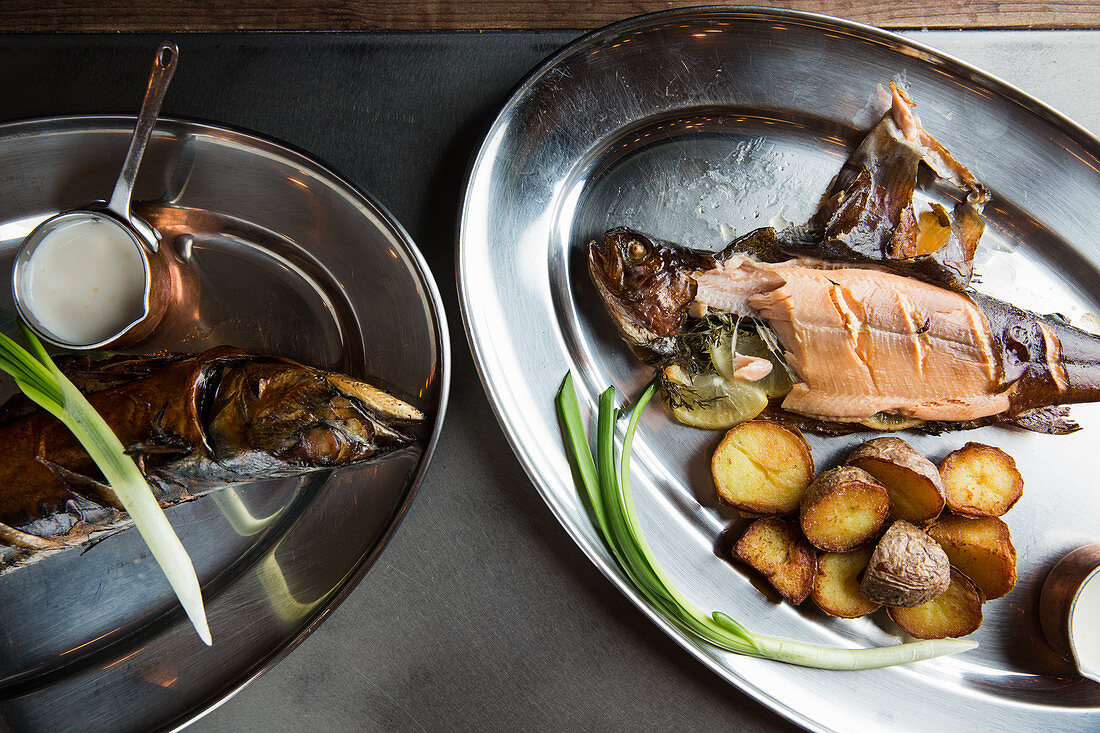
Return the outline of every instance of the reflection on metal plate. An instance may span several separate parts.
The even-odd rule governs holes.
[[[583,245],[612,226],[629,225],[666,239],[715,250],[754,227],[805,221],[854,145],[885,109],[882,91],[892,79],[908,82],[925,127],[992,189],[994,196],[979,257],[980,289],[1040,311],[1060,311],[1076,324],[1097,331],[1100,250],[1095,213],[1100,205],[1100,143],[1055,111],[973,68],[890,33],[834,19],[785,11],[709,8],[654,14],[616,24],[575,41],[533,72],[506,105],[488,135],[470,176],[461,223],[459,273],[464,320],[483,381],[513,447],[547,503],[584,551],[622,591],[644,608],[592,530],[565,462],[551,398],[567,369],[574,372],[583,409],[593,413],[597,394],[608,384],[634,395],[653,375],[622,344],[587,277]],[[1071,436],[1053,437],[998,428],[910,439],[935,462],[970,439],[1004,446],[1020,464],[1028,489],[1007,517],[1019,554],[1019,583],[1007,597],[986,605],[977,651],[902,668],[854,673],[821,672],[727,654],[690,640],[645,608],[654,621],[722,676],[800,724],[818,730],[1096,729],[1100,724],[1100,686],[1077,677],[1043,642],[1036,620],[1036,602],[1045,572],[1067,550],[1097,538],[1100,516],[1092,485],[1100,406],[1073,408],[1085,430]],[[634,490],[644,532],[674,582],[701,608],[727,611],[755,631],[847,647],[898,643],[900,631],[881,614],[854,621],[831,619],[813,608],[773,604],[754,589],[746,573],[715,553],[720,534],[736,517],[714,499],[707,458],[721,435],[677,425],[657,406],[643,416],[636,452]],[[811,439],[818,470],[840,462],[857,438]]]

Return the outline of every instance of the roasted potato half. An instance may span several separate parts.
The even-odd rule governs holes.
[[[903,520],[897,520],[891,525],[875,547],[861,583],[860,592],[869,600],[888,606],[913,607],[926,603],[944,592],[950,582],[950,563],[944,551],[937,542],[920,529]]]
[[[982,597],[975,585],[964,575],[956,569],[952,569],[948,588],[935,599],[914,607],[888,607],[889,616],[909,634],[919,639],[936,639],[962,637],[974,632],[982,624]]]
[[[975,517],[984,516],[999,517],[1008,511],[1021,497],[1023,489],[1023,480],[1012,457],[998,448],[970,441],[964,446],[948,455],[938,467],[945,491],[947,506],[955,513]]]
[[[865,470],[884,486],[890,497],[892,517],[919,524],[935,518],[945,506],[945,493],[940,474],[935,465],[905,441],[896,437],[888,436],[870,440],[854,449],[847,459],[847,464]]]
[[[928,530],[928,534],[941,545],[952,564],[972,581],[988,600],[1002,597],[1012,590],[1017,579],[1016,564],[1017,555],[1008,526],[997,517],[970,518],[956,515],[952,515],[941,519]]]
[[[865,598],[860,592],[860,575],[869,563],[872,552],[870,548],[840,553],[832,552],[821,554],[818,558],[817,567],[812,594],[812,598],[818,607],[827,614],[842,618],[856,618],[868,615],[878,609],[880,605]]]
[[[830,552],[843,552],[867,543],[875,537],[886,518],[890,507],[890,500],[886,489],[868,473],[857,467],[841,466],[822,473],[811,483],[802,500],[800,510],[800,525],[807,539],[817,548]]]
[[[741,424],[728,431],[716,449],[712,458],[712,474],[719,500],[730,505],[747,514],[758,516],[785,514],[798,510],[802,497],[813,478],[814,466],[809,446],[799,431],[767,422],[751,421]]]
[[[803,536],[796,525],[775,517],[766,517],[755,521],[748,526],[733,548],[733,556],[747,563],[766,578],[786,600],[797,606],[812,592],[816,570],[816,551]]]

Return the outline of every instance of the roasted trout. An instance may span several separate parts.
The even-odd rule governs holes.
[[[983,295],[961,292],[890,271],[883,265],[855,265],[798,257],[775,263],[759,262],[744,253],[754,248],[751,241],[737,240],[719,254],[695,251],[627,229],[616,229],[589,247],[589,271],[624,340],[648,363],[689,365],[694,372],[710,368],[691,336],[707,337],[707,320],[718,315],[742,319],[734,328],[764,326],[773,339],[775,360],[743,353],[738,376],[756,382],[780,367],[790,372],[791,386],[777,406],[784,412],[805,418],[799,425],[828,433],[869,423],[878,415],[932,422],[927,428],[970,427],[1001,421],[1044,432],[1063,433],[1077,429],[1064,412],[1050,407],[1100,400],[1100,337],[1075,328],[1058,315],[1042,316]],[[775,233],[762,229],[748,238],[771,239]]]
[[[621,335],[642,360],[660,366],[666,401],[675,409],[723,399],[738,401],[745,420],[759,414],[822,432],[916,427],[937,431],[1006,421],[1041,432],[1064,433],[1077,429],[1064,405],[1100,400],[1100,337],[1070,326],[1060,315],[1038,315],[969,290],[974,255],[982,230],[981,208],[990,196],[984,187],[922,128],[907,96],[892,84],[892,106],[845,163],[816,215],[806,224],[779,231],[767,228],[748,233],[717,253],[693,250],[626,228],[613,229],[588,247],[589,273]],[[952,212],[939,205],[913,202],[921,177],[959,194]],[[786,373],[756,394],[747,385],[760,383],[778,369]]]
[[[219,347],[194,356],[122,357],[96,363],[86,358],[58,363],[110,425],[139,466],[162,506],[173,505],[229,483],[297,474],[375,459],[412,442],[423,414],[413,406],[368,383],[278,357],[253,355],[235,348]],[[0,410],[0,560],[0,572],[47,552],[85,543],[92,533],[124,527],[128,520],[118,500],[84,449],[58,420],[17,395]]]

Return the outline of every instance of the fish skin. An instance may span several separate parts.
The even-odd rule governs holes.
[[[931,417],[932,430],[973,427],[999,421],[1053,433],[1072,432],[1076,427],[1062,414],[1042,410],[1053,406],[1100,400],[1100,337],[1070,326],[1063,318],[1032,313],[987,296],[972,293],[965,296],[941,287],[953,297],[965,298],[981,321],[983,341],[990,350],[990,396],[1002,395],[994,404],[1004,407],[991,414],[963,416],[954,421]],[[692,304],[681,297],[670,299],[655,292],[660,283],[676,283],[681,293],[693,291],[689,283],[700,278],[700,270],[682,269],[678,272],[644,272],[648,269],[684,267],[678,263],[714,262],[711,271],[753,249],[754,232],[716,254],[695,253],[670,242],[620,228],[598,245],[594,242],[589,245],[589,264],[624,260],[627,254],[621,251],[626,242],[642,241],[648,251],[659,251],[661,255],[634,262],[632,277],[618,281],[621,287],[628,287],[630,282],[648,282],[651,288],[643,293],[621,293],[608,285],[606,277],[601,292],[614,319],[637,319],[626,325],[618,324],[620,333],[657,333],[647,319],[655,304],[673,301],[683,317],[672,320],[683,327]],[[820,422],[823,432],[850,432],[837,429],[834,415],[801,414],[804,426]],[[765,245],[762,250],[774,253],[775,232],[759,230]],[[889,271],[885,264],[860,262],[854,266],[870,271]],[[831,263],[819,262],[822,272],[828,274],[830,268],[851,268],[852,263]],[[661,339],[672,338],[665,319]],[[630,345],[645,351],[648,344],[636,342]],[[769,272],[782,272],[782,264],[772,267]],[[663,346],[650,353],[666,353],[668,348]],[[921,282],[923,288],[939,287]]]
[[[909,109],[915,105],[904,91],[891,81],[892,106],[848,158],[831,187],[820,209],[807,225],[819,255],[830,259],[907,262],[937,283],[964,289],[972,277],[974,253],[985,226],[980,213],[990,194],[980,182],[922,127],[919,119]],[[934,209],[943,221],[946,238],[930,251],[922,237],[922,219],[912,200],[922,170],[929,170],[943,184],[958,191],[963,198],[949,215],[943,207]]]
[[[329,373],[284,358],[253,355],[233,347],[220,347],[195,355],[114,358],[98,366],[85,360],[60,363],[132,454],[163,507],[234,482],[300,474],[381,457],[416,440],[415,427],[424,417],[416,408],[392,396],[392,414],[384,414],[335,387]],[[90,533],[120,526],[129,521],[90,457],[60,421],[17,397],[1,409],[0,438],[0,487],[0,545],[16,545],[24,551],[82,544]],[[27,552],[0,551],[0,570],[27,559]]]
[[[972,297],[987,319],[1002,360],[1004,386],[1013,385],[1011,413],[1016,414],[1050,406],[1100,401],[1100,337],[1071,325],[1060,313],[1041,316],[983,294],[973,293]]]

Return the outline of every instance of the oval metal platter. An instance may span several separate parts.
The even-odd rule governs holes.
[[[806,221],[849,153],[885,110],[882,93],[892,79],[908,84],[926,128],[991,188],[994,196],[977,260],[981,289],[1029,309],[1061,313],[1088,330],[1100,331],[1100,239],[1100,142],[1037,100],[963,63],[890,33],[840,20],[793,12],[721,7],[672,11],[628,20],[580,38],[534,70],[509,100],[488,134],[470,174],[461,223],[458,279],[466,327],[484,384],[513,448],[547,503],[576,542],[617,586],[694,656],[741,689],[807,728],[818,730],[1096,730],[1100,725],[1100,686],[1079,677],[1044,644],[1035,609],[1044,574],[1064,552],[1096,539],[1100,517],[1095,491],[1100,412],[1093,404],[1073,408],[1084,430],[1062,438],[993,427],[941,436],[907,436],[935,462],[971,439],[1000,446],[1016,458],[1027,484],[1023,499],[1006,515],[1018,552],[1019,583],[1007,597],[986,604],[976,651],[886,670],[844,673],[813,670],[724,653],[678,632],[634,592],[595,533],[574,489],[552,401],[566,370],[573,370],[583,411],[592,416],[597,396],[608,384],[635,395],[653,375],[620,341],[587,275],[584,245],[612,226],[626,225],[687,245],[715,250],[754,227]],[[722,549],[724,529],[742,527],[734,512],[718,507],[709,475],[709,456],[722,434],[675,424],[661,406],[645,413],[635,444],[634,493],[644,533],[676,585],[703,611],[722,610],[758,632],[843,647],[895,644],[902,638],[883,613],[852,621],[829,618],[812,607],[773,603],[755,589],[747,571],[732,564]],[[860,438],[810,438],[818,470],[837,464]]]
[[[199,351],[222,343],[290,357],[308,364],[372,378],[421,407],[430,416],[416,445],[362,466],[234,486],[167,510],[168,516],[193,560],[203,589],[214,645],[207,649],[198,638],[136,531],[123,531],[88,548],[56,554],[0,577],[0,603],[5,619],[0,640],[0,718],[16,730],[141,730],[170,728],[188,722],[228,696],[301,641],[346,596],[379,555],[412,500],[437,440],[446,404],[450,363],[446,321],[435,282],[412,240],[380,205],[309,157],[254,135],[202,124],[160,120],[145,157],[135,193],[138,213],[161,232],[164,245],[190,247],[202,294],[135,352]],[[110,190],[132,133],[133,117],[79,117],[0,125],[0,261],[8,273],[15,250],[30,228],[50,214],[88,204]],[[1,302],[7,333],[15,329],[9,289]]]

